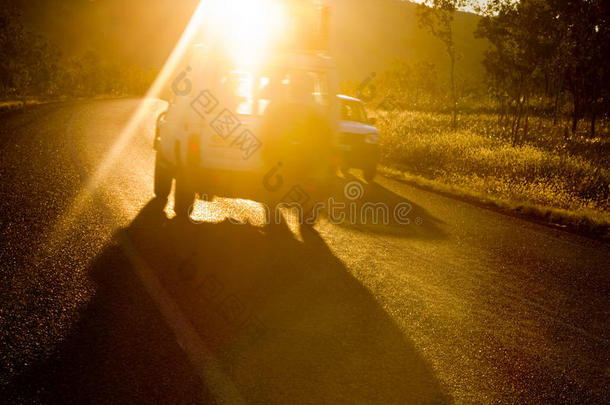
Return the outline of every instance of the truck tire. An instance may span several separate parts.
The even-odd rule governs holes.
[[[154,175],[154,193],[156,198],[161,199],[167,199],[171,191],[171,188],[173,177],[172,173],[167,164],[164,164],[163,160],[159,153],[157,153],[155,164]]]
[[[187,218],[190,216],[192,207],[195,201],[196,194],[188,179],[183,176],[177,176],[175,180],[174,203],[174,210],[177,217]]]

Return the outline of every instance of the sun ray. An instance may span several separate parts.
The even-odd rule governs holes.
[[[58,246],[64,241],[76,221],[87,205],[95,191],[132,138],[153,104],[158,102],[156,98],[161,94],[163,88],[167,85],[188,48],[196,38],[203,20],[204,2],[200,2],[183,33],[160,72],[121,132],[117,140],[92,175],[88,177],[85,184],[71,203],[70,207],[57,222],[43,242],[42,246]],[[71,124],[67,130],[71,132]],[[45,249],[49,252],[54,249]]]

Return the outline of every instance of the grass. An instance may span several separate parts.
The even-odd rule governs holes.
[[[24,108],[33,106],[37,105],[46,104],[63,100],[64,99],[53,99],[49,100],[28,98],[24,104],[24,100],[13,100],[15,99],[8,100],[4,100],[0,101],[0,113],[10,111],[19,110]]]
[[[607,128],[602,127],[603,137],[591,139],[582,134],[566,139],[562,128],[545,119],[533,120],[528,138],[522,145],[514,146],[498,127],[496,116],[488,114],[473,114],[462,116],[458,130],[454,131],[450,128],[450,115],[419,112],[401,112],[379,115],[378,125],[382,134],[382,162],[385,174],[427,188],[512,211],[544,221],[565,226],[575,231],[603,238],[610,237],[610,141]]]

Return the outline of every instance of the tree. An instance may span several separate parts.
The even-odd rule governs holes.
[[[454,14],[458,6],[463,5],[461,0],[425,0],[422,4],[418,5],[417,12],[419,25],[444,43],[445,49],[450,60],[450,84],[453,116],[452,117],[452,125],[455,130],[457,127],[457,116],[458,112],[457,99],[455,80],[455,68],[457,56],[453,32],[453,26]]]
[[[579,0],[563,1],[555,0],[553,3],[556,9],[557,23],[564,29],[564,74],[567,91],[571,94],[573,103],[572,122],[572,133],[576,132],[579,120],[589,114],[591,124],[590,133],[594,137],[596,119],[603,111],[608,95],[608,73],[610,66],[610,7],[607,2],[590,0]]]
[[[484,65],[487,71],[491,91],[500,103],[500,122],[503,128],[509,128],[513,145],[522,142],[528,135],[528,128],[532,97],[544,91],[545,76],[548,72],[548,68],[556,59],[557,45],[554,30],[556,25],[551,8],[546,0],[526,0],[516,3],[508,1],[493,1],[491,10],[480,21],[475,35],[489,40],[491,47],[485,54]]]
[[[490,3],[485,16],[480,22],[475,35],[489,39],[491,44],[484,61],[492,91],[502,106],[500,116],[509,109],[513,119],[511,130],[514,143],[519,142],[520,130],[526,138],[529,112],[529,101],[532,96],[545,97],[553,101],[553,116],[556,123],[562,93],[566,91],[571,97],[571,133],[575,134],[580,120],[587,115],[591,118],[590,133],[594,136],[597,118],[608,113],[610,53],[610,7],[607,2],[599,0],[522,0],[518,3],[507,0],[495,0]],[[523,117],[523,128],[519,125]]]
[[[14,57],[19,53],[19,44],[23,42],[24,33],[24,29],[20,21],[20,15],[14,7],[7,3],[2,3],[0,6],[0,58],[4,61],[0,65],[1,92],[3,96],[8,96],[15,92],[15,80],[20,67],[20,61]]]
[[[29,96],[49,96],[56,89],[59,55],[58,50],[41,37],[25,30],[21,22],[19,12],[13,6],[3,3],[0,7],[0,52],[3,62],[0,66],[0,77],[2,81],[1,93],[5,97],[16,97],[21,99],[24,104]]]

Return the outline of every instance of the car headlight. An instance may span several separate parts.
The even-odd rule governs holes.
[[[367,134],[365,138],[365,143],[370,144],[377,144],[379,141],[379,135],[377,134]]]

